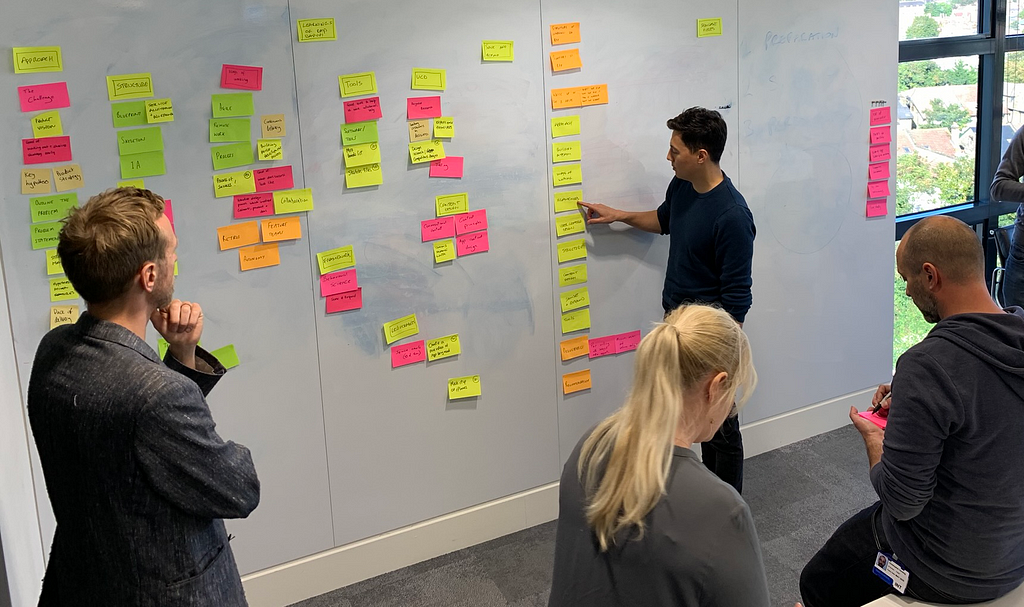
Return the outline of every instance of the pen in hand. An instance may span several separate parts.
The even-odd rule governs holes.
[[[877,414],[882,407],[883,403],[887,400],[891,400],[892,393],[891,391],[886,394],[872,410],[872,414]]]

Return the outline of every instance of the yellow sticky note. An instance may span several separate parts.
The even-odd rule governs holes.
[[[312,191],[309,187],[302,189],[298,189],[279,191],[273,191],[274,210],[275,214],[295,213],[299,212],[312,211],[314,207]]]
[[[345,169],[346,188],[355,188],[379,185],[383,184],[382,169],[379,163]]]
[[[213,175],[213,180],[215,197],[222,197],[240,194],[254,193],[256,189],[253,172],[251,170],[227,173]]]
[[[415,164],[446,158],[442,141],[435,139],[429,141],[410,143],[409,145],[410,161]]]
[[[53,168],[55,188],[57,192],[62,192],[83,187],[84,181],[80,166],[77,164],[70,164]]]
[[[57,46],[49,47],[13,47],[13,61],[15,73],[60,72],[63,68],[61,47]]]
[[[472,397],[476,397],[481,395],[480,375],[474,375],[465,377],[451,378],[448,381],[448,392],[449,400],[454,400]]]
[[[409,134],[409,138],[411,143],[419,142],[429,140],[431,137],[431,126],[429,120],[415,120],[408,122]]]
[[[138,178],[140,179],[125,180],[116,182],[118,188],[125,187],[134,187],[140,189],[146,189],[144,182],[144,179]]]
[[[587,264],[577,264],[579,265],[570,266],[563,268],[559,268],[559,286],[563,287],[586,283],[588,279]]]
[[[34,169],[21,169],[21,194],[47,194],[51,192],[52,174],[50,169],[32,168]]]
[[[454,241],[451,239],[436,241],[433,244],[433,248],[435,263],[440,263],[455,260],[457,256],[457,250]]]
[[[260,224],[263,242],[265,243],[299,239],[302,237],[301,218],[298,216],[291,216],[287,217],[275,217],[261,220]]]
[[[78,321],[80,312],[78,305],[64,305],[60,306],[51,306],[50,323],[51,330],[58,326],[69,324],[73,324]]]
[[[109,101],[116,101],[127,99],[150,97],[154,95],[151,73],[138,73],[136,74],[126,74],[106,77],[108,95]]]
[[[556,117],[551,119],[551,136],[554,138],[575,135],[580,135],[580,118],[578,114],[572,116],[566,116]]]
[[[582,238],[557,244],[558,261],[561,263],[578,259],[585,259],[587,254],[586,251],[586,241]]]
[[[272,115],[265,115],[261,116],[261,129],[263,138],[283,138],[286,134],[285,118],[283,114],[274,114]]]
[[[578,48],[573,48],[567,50],[551,52],[549,56],[550,60],[551,68],[553,72],[559,72],[574,69],[578,69],[583,68]]]
[[[174,268],[173,273],[174,276],[178,276],[179,271],[178,270],[178,261],[176,260],[174,264]]]
[[[258,139],[257,144],[258,160],[279,160],[283,159],[283,145],[281,139]]]
[[[460,193],[456,194],[435,196],[436,215],[439,217],[468,212],[468,193]]]
[[[554,211],[557,213],[578,210],[579,208],[578,203],[582,201],[583,194],[582,190],[572,190],[568,191],[556,192],[554,198]]]
[[[462,351],[458,334],[454,334],[443,337],[426,341],[427,360],[432,361],[459,355]]]
[[[580,26],[579,22],[569,22],[571,23],[552,24],[550,27],[550,41],[552,45],[557,45],[571,43],[579,43],[581,39],[580,36]]]
[[[62,123],[58,110],[52,110],[35,115],[32,119],[33,137],[38,138],[63,135]]]
[[[721,36],[723,32],[722,27],[722,18],[710,18],[706,19],[697,19],[697,38],[706,37]]]
[[[69,279],[65,278],[54,278],[49,280],[50,292],[50,301],[62,301],[76,299],[80,296],[72,285]]]
[[[147,123],[155,123],[170,122],[174,120],[174,113],[171,99],[157,99],[155,100],[147,100],[145,103]]]
[[[552,143],[552,162],[556,163],[581,160],[581,145],[580,141],[568,141],[564,142],[556,142]]]
[[[255,244],[260,242],[259,225],[255,220],[243,223],[224,226],[217,228],[218,241],[220,250],[226,250]]]
[[[409,315],[383,324],[384,333],[387,344],[389,345],[401,339],[417,334],[419,331],[417,319],[414,313]]]
[[[245,271],[260,268],[275,266],[280,264],[280,255],[277,243],[255,245],[251,247],[239,248],[240,270]]]
[[[433,136],[436,138],[450,138],[454,137],[454,117],[438,117],[433,120]]]
[[[589,308],[582,309],[563,313],[561,319],[561,330],[563,334],[589,329],[591,325]]]
[[[382,161],[378,143],[365,143],[357,145],[347,146],[343,148],[343,153],[345,166],[349,168],[363,166],[370,164],[378,164]]]
[[[331,272],[355,266],[355,259],[353,245],[348,245],[315,254],[321,275]]]
[[[446,72],[442,69],[436,69],[414,68],[412,71],[412,79],[411,88],[417,90],[432,90],[443,91],[446,87]]]
[[[587,287],[580,288],[564,292],[560,294],[560,303],[562,312],[567,312],[581,308],[586,307],[590,305],[589,291]]]
[[[501,41],[497,40],[484,40],[482,43],[482,60],[490,62],[510,62],[514,60],[514,41],[508,40]]]
[[[332,40],[336,40],[336,35],[335,20],[332,18],[322,18],[320,19],[301,19],[297,21],[298,37],[298,41],[303,42]]]
[[[586,222],[583,216],[577,212],[556,216],[556,233],[557,237],[561,237],[573,234],[581,233],[585,232],[586,226]]]
[[[587,334],[560,342],[561,360],[566,361],[590,354],[589,353],[589,343]]]
[[[560,186],[578,184],[582,183],[582,170],[580,164],[567,165],[557,166],[553,168],[552,173],[553,185],[556,187]]]
[[[46,252],[46,267],[47,275],[61,274],[64,272],[60,258],[57,249],[48,249]]]
[[[339,84],[342,97],[347,97],[374,94],[378,92],[374,72],[364,72],[366,73],[351,74],[339,76]]]
[[[580,371],[566,374],[563,375],[563,394],[566,395],[585,390],[591,389],[592,385],[590,369]]]

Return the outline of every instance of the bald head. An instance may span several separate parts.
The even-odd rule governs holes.
[[[984,253],[977,234],[968,226],[960,220],[947,216],[934,216],[923,219],[907,230],[901,241],[897,261],[900,272],[907,278],[915,276],[922,271],[923,264],[930,263],[950,282],[963,285],[979,282],[984,284]]]

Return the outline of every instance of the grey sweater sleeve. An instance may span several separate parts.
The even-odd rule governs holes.
[[[996,171],[990,190],[991,199],[995,201],[1024,202],[1024,184],[1020,183],[1020,179],[1024,174],[1024,127],[1015,133]]]
[[[769,607],[770,602],[760,545],[748,507],[743,502],[735,507],[723,526],[715,536],[715,544],[711,548],[709,557],[703,569],[700,605],[711,606]]]

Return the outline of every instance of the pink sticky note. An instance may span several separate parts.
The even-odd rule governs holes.
[[[887,421],[887,417],[883,417],[869,411],[861,412],[860,411],[859,416],[870,421],[876,425],[883,429],[886,427]]]
[[[872,145],[869,149],[869,162],[875,162],[882,161],[891,159],[890,144],[881,144],[879,145]]]
[[[868,171],[868,180],[889,179],[890,177],[890,170],[888,161],[879,163],[869,164]]]
[[[887,107],[873,108],[870,111],[870,118],[869,122],[870,126],[889,124],[891,121],[891,107],[885,106]]]
[[[292,166],[287,166],[273,167],[262,169],[257,169],[253,171],[254,178],[257,192],[265,192],[279,190],[289,189],[293,188],[293,181]]]
[[[362,288],[357,289],[328,296],[326,300],[326,312],[328,314],[345,311],[359,309],[362,307]]]
[[[866,217],[870,218],[875,217],[887,216],[887,201],[883,198],[878,200],[868,200],[866,204]]]
[[[407,114],[409,120],[414,120],[442,117],[440,96],[425,97],[408,98],[407,103]]]
[[[358,282],[356,273],[356,269],[352,269],[334,272],[322,275],[320,279],[321,296],[325,297],[358,289]]]
[[[376,120],[382,118],[382,114],[380,106],[379,97],[372,97],[347,101],[343,103],[344,110],[345,122],[350,123],[361,122],[371,120]]]
[[[456,237],[456,245],[457,255],[461,256],[488,251],[489,249],[489,243],[486,231],[481,231]]]
[[[47,84],[24,86],[17,89],[22,112],[36,111],[70,107],[70,101],[66,81]]]
[[[886,197],[890,195],[889,185],[888,180],[884,180],[880,181],[868,182],[867,186],[868,196],[870,198],[879,198]]]
[[[616,340],[615,335],[588,340],[589,352],[589,358],[592,359],[608,355],[612,355],[616,353]]]
[[[431,161],[429,171],[429,177],[456,178],[463,178],[464,157],[453,156],[449,156],[443,159]]]
[[[262,78],[263,68],[255,66],[244,66],[227,64],[223,64],[220,87],[225,88],[251,90],[262,90]]]
[[[891,127],[887,126],[882,126],[878,127],[874,127],[870,129],[870,144],[878,144],[889,143],[892,141],[891,134]]]
[[[172,227],[172,232],[174,229],[174,220],[172,204],[171,199],[164,199],[164,204],[163,213],[168,219]]]
[[[634,331],[615,335],[616,353],[619,353],[636,350],[641,339],[641,333],[639,329]]]
[[[454,216],[447,216],[431,220],[426,220],[421,222],[421,236],[422,242],[426,242],[443,238],[451,238],[455,236],[456,225]]]
[[[415,363],[425,361],[426,355],[424,341],[419,341],[391,347],[392,368],[396,368]]]
[[[455,226],[456,234],[464,234],[484,230],[488,227],[485,208],[474,211],[455,215]]]
[[[266,193],[237,195],[233,196],[234,218],[238,219],[274,215],[273,193],[268,192]]]
[[[72,155],[69,136],[60,136],[35,139],[23,139],[23,158],[24,164],[34,164],[72,161]]]

